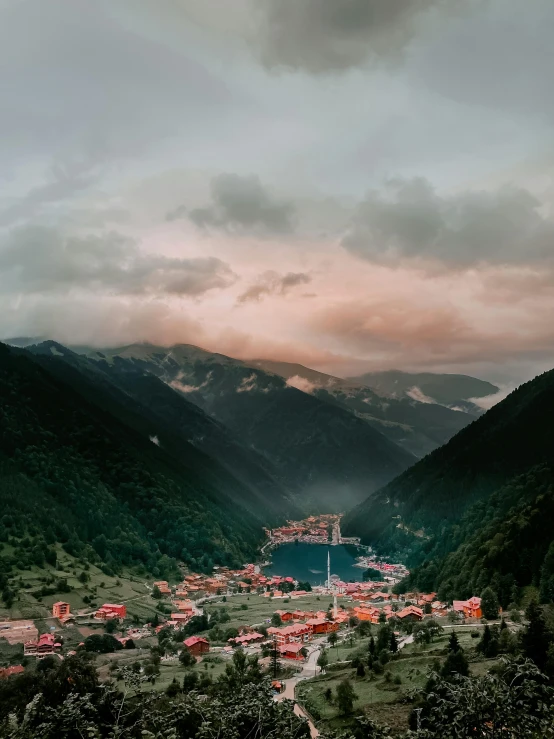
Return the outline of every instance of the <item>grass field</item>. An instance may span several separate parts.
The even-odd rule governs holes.
[[[145,580],[127,573],[119,576],[108,576],[92,564],[87,569],[75,559],[57,547],[58,561],[56,567],[47,566],[18,571],[19,591],[11,609],[0,608],[0,620],[26,618],[35,620],[40,630],[47,630],[51,624],[46,623],[46,629],[41,629],[40,622],[50,616],[52,603],[61,600],[70,603],[72,612],[85,611],[89,612],[105,602],[126,603],[129,616],[137,615],[140,620],[148,620],[153,614],[157,603],[150,596]],[[38,592],[43,586],[54,588],[58,580],[66,580],[71,591],[65,592],[60,589],[50,595],[41,596]],[[81,582],[79,576],[84,572],[90,579],[85,583]],[[54,583],[48,583],[44,580],[54,578]],[[84,596],[92,602],[85,603]],[[8,553],[5,546],[4,553]]]
[[[255,594],[237,594],[239,595],[227,596],[226,602],[220,601],[213,601],[206,605],[207,610],[225,608],[230,617],[230,621],[225,623],[226,628],[256,625],[268,625],[275,610],[306,610],[310,611],[327,610],[330,602],[328,596],[322,596],[310,595],[293,599],[269,598]]]
[[[406,730],[410,707],[402,698],[412,690],[422,688],[425,684],[429,670],[438,662],[443,663],[451,628],[446,630],[432,642],[424,645],[408,644],[399,652],[398,657],[387,663],[383,674],[370,677],[368,673],[363,677],[358,677],[355,670],[348,666],[334,668],[333,664],[367,654],[369,638],[357,639],[351,649],[349,640],[339,646],[328,649],[330,669],[324,674],[299,684],[296,697],[312,713],[318,724],[326,728],[345,729],[353,720],[339,716],[335,702],[329,702],[324,693],[330,688],[335,696],[338,684],[346,678],[350,680],[357,696],[353,711],[364,710],[375,720],[399,732]],[[459,627],[455,629],[459,641],[470,661],[470,672],[474,675],[482,675],[494,665],[495,660],[485,660],[475,654],[475,647],[478,639],[471,636],[471,631],[482,631],[483,626],[479,624],[468,627]]]

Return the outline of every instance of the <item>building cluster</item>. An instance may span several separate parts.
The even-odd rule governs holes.
[[[288,521],[287,525],[273,529],[266,529],[265,532],[270,542],[276,545],[297,540],[309,543],[327,543],[334,528],[339,526],[341,516],[336,514],[324,514],[326,515],[312,516],[300,521]]]
[[[364,557],[358,557],[357,562],[354,566],[365,570],[370,569],[378,570],[382,575],[386,582],[396,582],[406,577],[409,573],[408,569],[403,565],[398,563],[396,564],[377,560],[372,557],[362,556]]]

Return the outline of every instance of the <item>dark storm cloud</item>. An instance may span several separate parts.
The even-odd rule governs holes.
[[[389,263],[404,258],[419,258],[462,267],[480,263],[529,263],[554,257],[554,222],[542,215],[540,202],[525,189],[508,186],[492,191],[479,191],[465,192],[445,197],[439,196],[426,179],[417,178],[410,180],[396,179],[390,181],[384,192],[371,191],[357,207],[349,230],[343,240],[342,245],[352,253],[374,262]]]
[[[212,202],[205,207],[195,209],[190,212],[190,219],[200,227],[207,228],[211,227],[231,231],[261,231],[270,234],[290,233],[293,229],[294,206],[290,203],[273,197],[262,184],[257,176],[242,176],[235,174],[222,174],[213,178],[210,186]]]
[[[290,272],[284,275],[269,271],[260,276],[257,282],[252,285],[243,293],[238,298],[238,302],[243,303],[251,301],[259,301],[268,295],[285,295],[291,288],[311,282],[311,276],[305,273],[296,273]]]
[[[0,284],[3,292],[24,293],[66,293],[77,289],[112,295],[198,296],[213,288],[225,288],[234,282],[235,276],[227,264],[213,257],[181,259],[141,253],[133,241],[116,233],[83,237],[62,235],[58,230],[42,227],[24,227],[11,232],[0,250]]]
[[[261,52],[264,63],[269,67],[283,67],[291,69],[303,69],[312,73],[324,73],[335,70],[343,70],[363,64],[369,60],[389,59],[399,54],[412,39],[417,30],[417,24],[430,9],[452,6],[451,0],[340,0],[265,0],[261,7]],[[466,4],[465,0],[459,0],[462,5]]]

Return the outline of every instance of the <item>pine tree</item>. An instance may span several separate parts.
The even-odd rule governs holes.
[[[550,545],[544,560],[541,571],[540,586],[540,603],[550,603],[554,601],[554,541],[552,541]]]
[[[452,632],[449,638],[448,646],[448,650],[451,652],[456,652],[460,650],[461,649],[457,635],[455,631],[452,631]]]
[[[536,664],[541,670],[545,669],[548,659],[548,651],[552,641],[552,635],[548,629],[543,615],[542,610],[536,601],[532,601],[529,606],[526,612],[526,616],[528,623],[521,636],[521,643],[524,654]]]
[[[489,619],[493,619],[497,618],[499,610],[499,602],[496,594],[489,586],[483,590],[481,597],[481,609],[485,618]]]

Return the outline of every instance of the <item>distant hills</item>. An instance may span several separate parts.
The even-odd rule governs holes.
[[[297,364],[260,360],[249,363],[280,376],[291,385],[310,393],[319,399],[347,409],[364,420],[392,441],[419,458],[424,456],[445,442],[484,411],[468,399],[471,393],[481,397],[495,393],[499,389],[489,383],[469,377],[453,375],[412,375],[394,371],[382,373],[367,374],[357,378],[343,379],[321,373]],[[442,388],[442,393],[436,392],[437,399],[431,399],[416,388],[419,381],[428,390]]]
[[[188,345],[163,348],[144,343],[131,346],[90,352],[87,356],[104,372],[122,383],[141,376],[153,376],[205,412],[232,435],[234,442],[262,461],[261,465],[285,488],[292,491],[299,506],[309,510],[327,511],[344,510],[360,501],[411,465],[416,458],[358,415],[330,398],[322,398],[294,387],[277,374],[245,362]],[[204,439],[204,448],[209,452],[211,443]]]
[[[381,396],[393,398],[409,398],[425,404],[437,404],[478,415],[482,410],[478,403],[474,401],[496,394],[499,388],[488,382],[465,375],[429,373],[409,373],[396,370],[367,373],[357,377],[347,378],[350,383],[367,385]]]
[[[554,371],[550,371],[521,386],[501,402],[460,432],[445,445],[415,465],[350,512],[344,522],[344,531],[358,535],[383,551],[403,553],[411,564],[419,565],[410,584],[428,590],[441,587],[443,595],[464,597],[472,592],[480,592],[485,585],[493,584],[505,606],[517,588],[539,582],[542,563],[554,535],[550,523],[554,514],[554,430],[550,421],[554,410]]]

